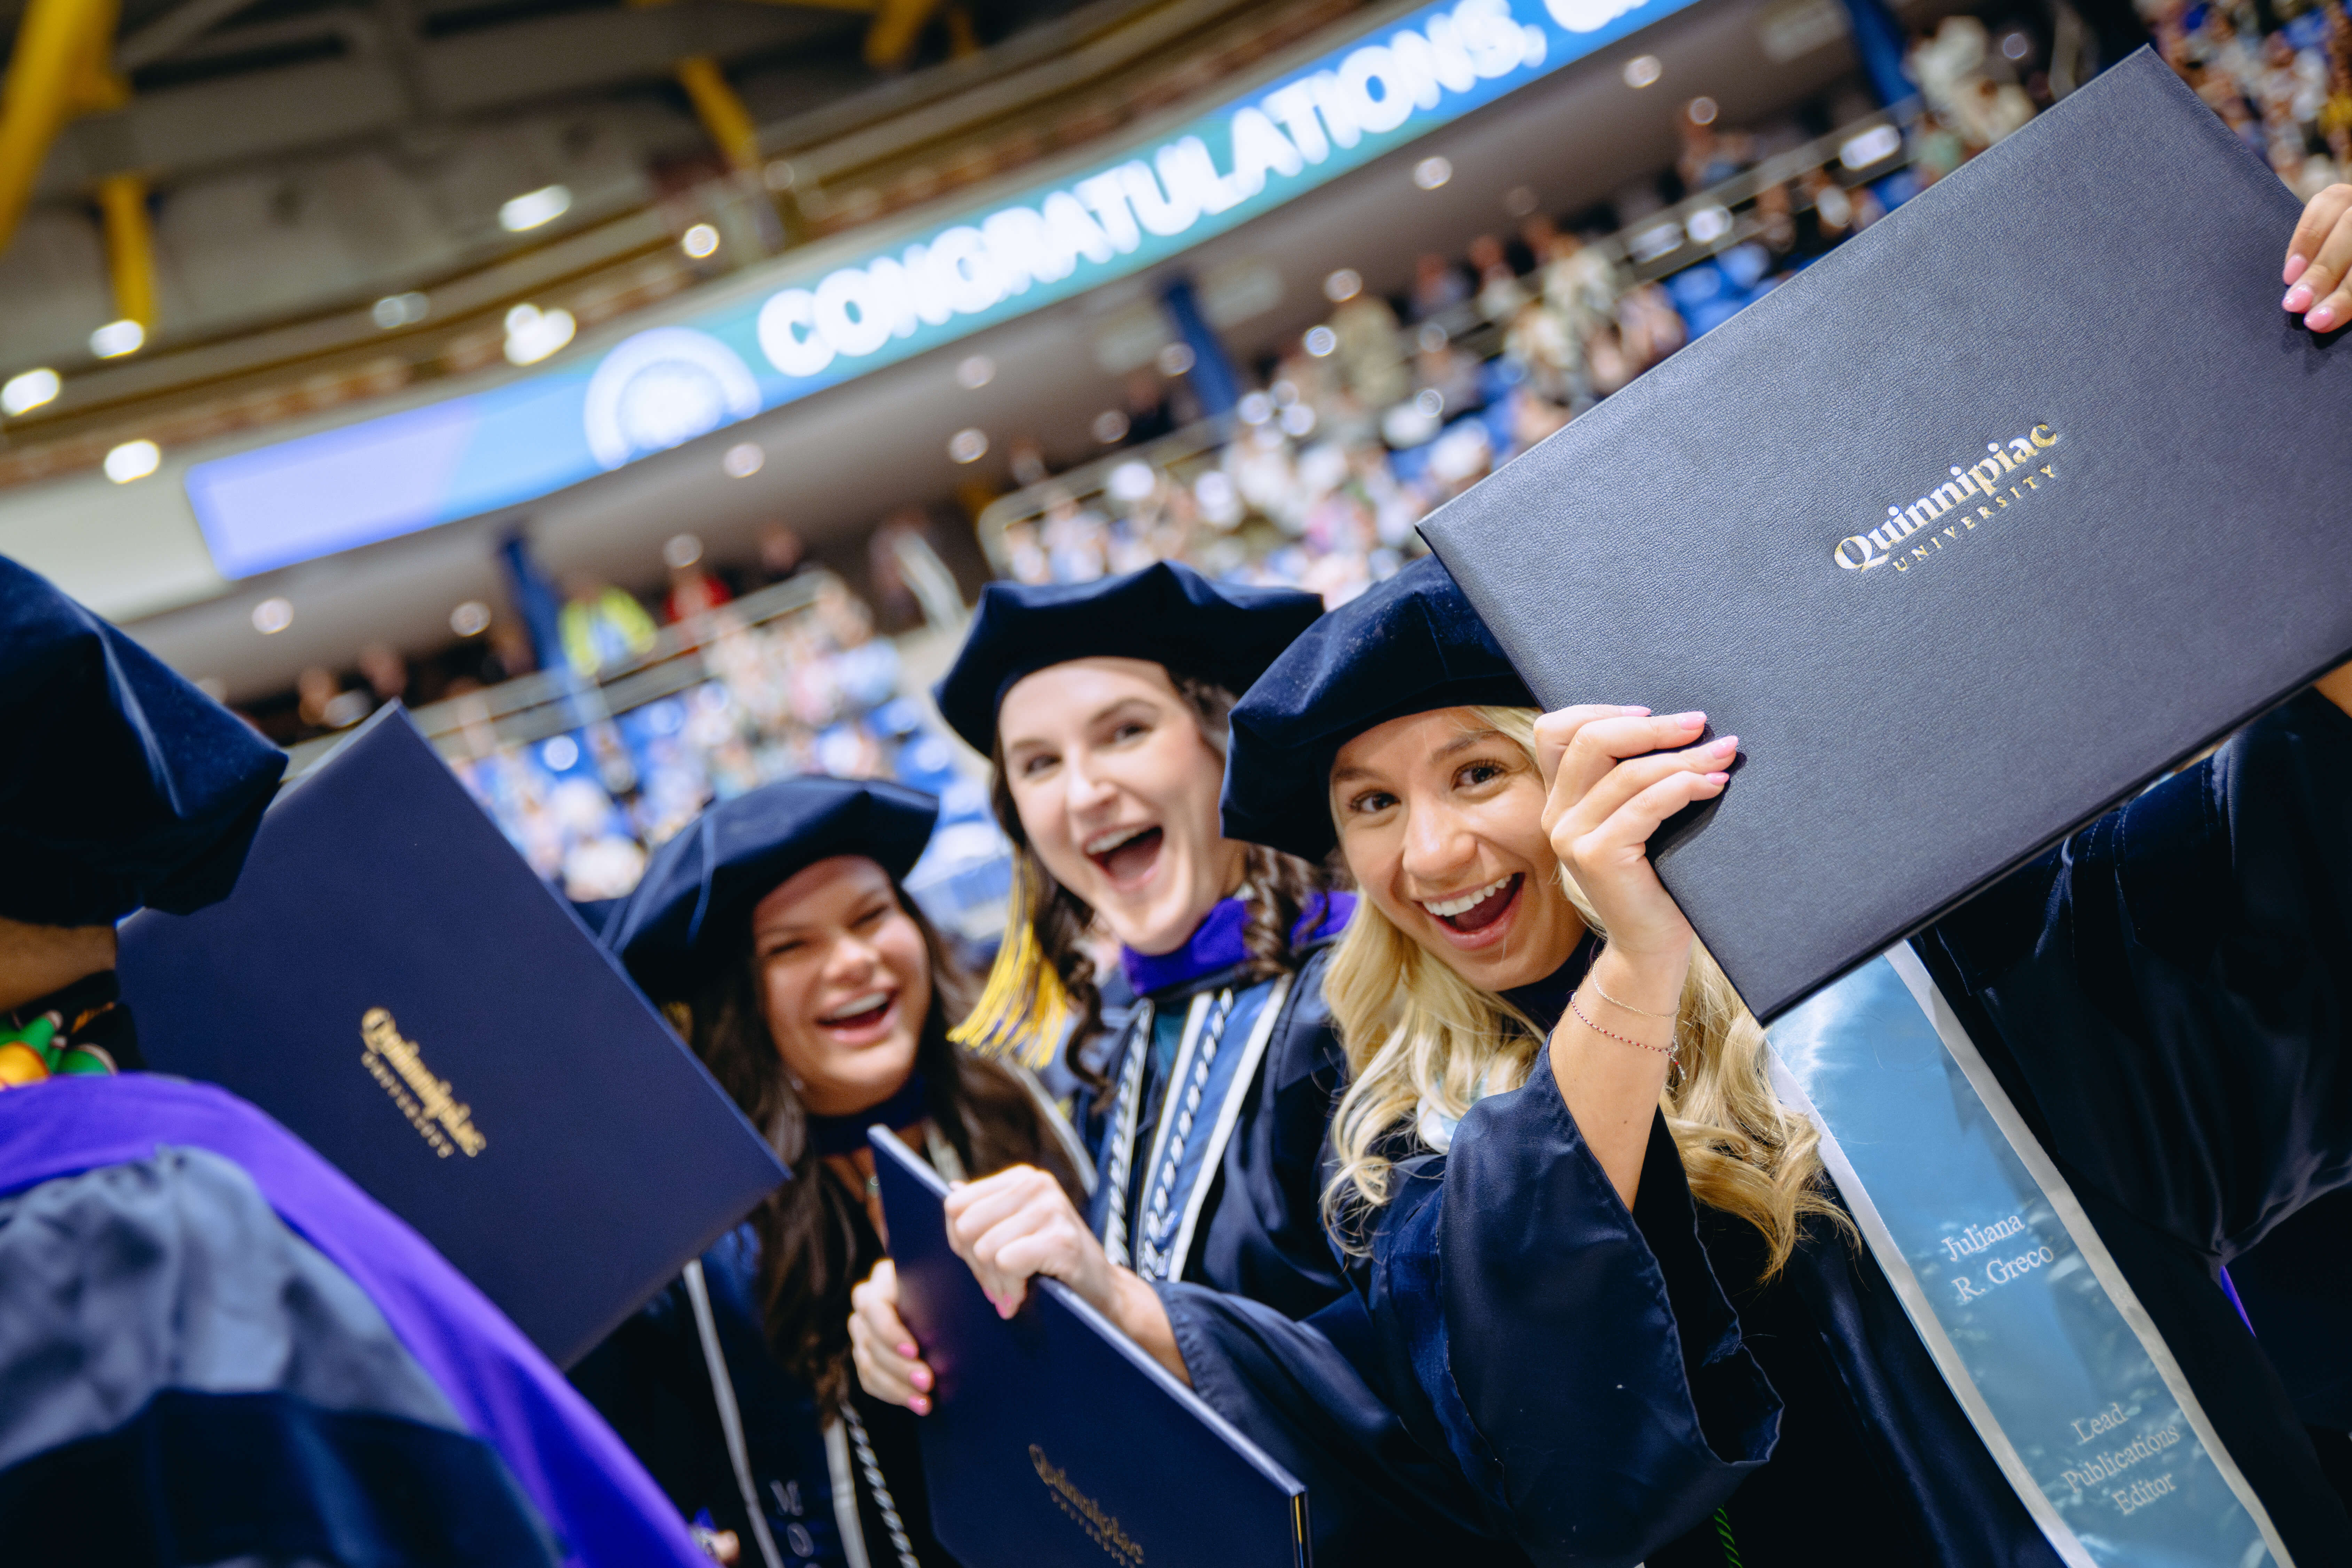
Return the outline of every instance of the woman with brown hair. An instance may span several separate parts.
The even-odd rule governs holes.
[[[891,784],[809,777],[776,782],[711,808],[659,850],[637,890],[612,915],[604,939],[793,1173],[758,1212],[583,1363],[575,1376],[687,1512],[738,1533],[746,1563],[948,1562],[931,1540],[912,1421],[905,1411],[860,1395],[850,1374],[850,1289],[881,1260],[886,1243],[866,1129],[886,1125],[951,1181],[1019,1165],[1083,1193],[1066,1131],[1024,1071],[972,1057],[948,1038],[967,992],[938,934],[899,884],[927,843],[938,811],[931,798]]]

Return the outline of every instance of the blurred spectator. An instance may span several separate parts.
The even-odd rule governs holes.
[[[908,629],[923,623],[922,605],[908,578],[898,546],[900,537],[911,534],[920,538],[928,530],[928,521],[920,510],[909,508],[893,513],[876,528],[868,541],[868,582],[883,624],[894,631]]]
[[[1014,485],[1024,488],[1043,482],[1049,475],[1042,447],[1034,437],[1025,436],[1014,438],[1009,449],[1009,470]]]
[[[1359,404],[1369,408],[1383,408],[1406,397],[1410,389],[1403,338],[1392,309],[1385,300],[1365,289],[1340,304],[1328,323],[1338,341],[1333,358],[1344,384]]]
[[[1467,257],[1478,280],[1477,302],[1480,310],[1491,322],[1505,323],[1515,321],[1528,302],[1528,295],[1508,263],[1502,242],[1496,235],[1485,234],[1471,241]]]
[[[404,699],[410,684],[410,672],[407,663],[396,649],[383,642],[373,642],[363,647],[358,655],[359,669],[379,704]]]
[[[1425,253],[1416,258],[1414,280],[1411,293],[1410,316],[1416,323],[1442,315],[1469,297],[1471,291],[1458,266],[1442,255]]]
[[[1153,371],[1139,368],[1127,377],[1123,412],[1126,419],[1125,445],[1137,445],[1167,435],[1175,428],[1165,385]]]
[[[731,601],[734,595],[721,580],[704,566],[702,542],[693,534],[680,533],[665,543],[664,557],[670,573],[670,586],[663,600],[662,617],[666,623],[674,624],[689,621]]]
[[[643,657],[654,647],[658,634],[653,619],[634,597],[620,588],[576,574],[565,580],[566,599],[560,615],[560,634],[565,659],[578,674],[592,679],[603,670],[618,668]]]
[[[805,546],[795,531],[780,521],[763,527],[760,538],[758,566],[761,585],[770,585],[788,579],[803,569],[806,560]]]

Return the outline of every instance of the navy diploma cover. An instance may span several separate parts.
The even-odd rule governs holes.
[[[1769,1021],[2325,671],[2352,651],[2352,535],[2341,515],[2352,481],[2352,343],[2317,340],[2279,309],[2281,262],[2300,204],[2153,53],[2143,49],[1433,515],[1422,529],[1546,708],[1598,700],[1706,711],[1714,731],[1740,736],[1740,763],[1724,796],[1653,842],[1659,875],[1757,1016]]]
[[[968,1568],[1305,1568],[1308,1560],[1305,1488],[1084,1301],[1052,1279],[1032,1279],[1028,1301],[1013,1321],[1002,1320],[948,1240],[941,1205],[946,1184],[884,1129],[869,1131],[898,1281],[900,1312],[938,1378],[933,1411],[919,1426],[934,1535]]]
[[[283,1122],[436,1247],[559,1365],[578,1359],[786,1177],[770,1148],[566,905],[530,870],[403,711],[385,710],[271,806],[232,897],[187,917],[142,911],[121,928],[120,976],[151,1068],[222,1084]]]

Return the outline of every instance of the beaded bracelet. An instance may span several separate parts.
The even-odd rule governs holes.
[[[1678,1066],[1678,1034],[1670,1037],[1669,1042],[1664,1047],[1655,1046],[1602,1027],[1587,1017],[1577,1005],[1576,994],[1572,991],[1568,999],[1569,1010],[1585,1027],[1595,1033],[1633,1047],[1664,1056],[1672,1066]]]

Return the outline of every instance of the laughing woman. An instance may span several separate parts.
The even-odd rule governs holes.
[[[1082,1220],[1050,1185],[1021,1172],[974,1184],[950,1201],[962,1243],[990,1236],[987,1259],[1021,1237],[1033,1238],[1006,1268],[979,1269],[1009,1313],[1030,1271],[1060,1274],[1181,1374],[1150,1282],[1190,1279],[1305,1316],[1345,1290],[1320,1229],[1318,1156],[1344,1065],[1319,998],[1320,952],[1350,908],[1313,865],[1223,838],[1216,826],[1227,713],[1236,692],[1320,612],[1312,595],[1213,584],[1181,564],[1163,563],[1091,584],[1040,587],[991,584],[961,654],[937,691],[947,721],[994,763],[996,815],[1016,847],[1016,917],[965,1037],[981,1050],[1044,1066],[1056,1050],[1077,1084],[1073,1118],[1096,1160],[1092,1205]],[[890,1310],[887,1272],[861,1299],[860,1371],[877,1392],[906,1396],[929,1388],[928,1370],[896,1352],[908,1339]],[[1139,1001],[1106,1037],[1090,931],[1116,939],[1121,979]]]
[[[856,1392],[846,1329],[852,1288],[880,1259],[886,1244],[865,1130],[884,1123],[951,1181],[1014,1165],[1080,1190],[1066,1133],[1026,1074],[964,1054],[947,1038],[964,993],[937,934],[899,884],[928,840],[938,811],[931,798],[889,784],[804,777],[773,783],[711,808],[658,851],[639,888],[610,918],[604,939],[791,1168],[794,1179],[582,1364],[576,1378],[685,1511],[736,1533],[743,1564],[946,1563],[931,1538],[911,1416]]]
[[[1021,1170],[971,1184],[948,1199],[950,1239],[1008,1316],[1035,1274],[1057,1277],[1213,1402],[1230,1403],[1218,1368],[1194,1380],[1166,1303],[1199,1296],[1285,1331],[1295,1320],[1338,1311],[1342,1339],[1362,1321],[1321,1226],[1322,1154],[1346,1066],[1321,994],[1331,942],[1355,901],[1330,890],[1318,863],[1223,837],[1217,816],[1232,699],[1320,612],[1311,595],[1213,584],[1181,564],[1167,563],[1075,588],[991,584],[958,661],[937,690],[942,714],[995,764],[997,816],[1017,847],[1016,919],[968,1033],[990,1050],[1063,1053],[1079,1082],[1075,1118],[1097,1161],[1092,1207],[1082,1217],[1052,1182]],[[1458,1483],[1428,1471],[1392,1417],[1360,1395],[1349,1430],[1383,1458],[1376,1469],[1322,1462],[1323,1448],[1285,1424],[1258,1433],[1311,1489],[1316,1554],[1326,1561],[1465,1560]],[[869,1393],[924,1408],[931,1377],[895,1311],[895,1281],[887,1264],[857,1292],[856,1366]],[[1122,1025],[1105,1034],[1087,934],[1098,928],[1118,942],[1118,975],[1139,999]]]
[[[1698,745],[1702,716],[1595,706],[1540,716],[1450,578],[1427,560],[1328,616],[1281,658],[1234,710],[1227,830],[1307,856],[1337,842],[1361,899],[1324,982],[1356,1074],[1337,1118],[1331,1215],[1373,1331],[1351,1361],[1268,1324],[1198,1295],[1171,1300],[1197,1380],[1221,1361],[1265,1384],[1380,1390],[1423,1444],[1483,1496],[1488,1529],[1545,1564],[2056,1563],[2205,1462],[2240,1491],[2172,1520],[2166,1563],[2338,1562],[2352,1531],[2273,1375],[2215,1278],[2218,1267],[2352,1168],[2352,1058],[2345,1033],[2352,965],[2352,670],[2338,673],[1924,932],[1912,947],[2074,1192],[2212,1433],[2180,1448],[2181,1430],[2056,1460],[2050,1432],[1979,1433],[1826,1173],[1814,1126],[1775,1096],[1763,1037],[1659,884],[1645,847],[1662,821],[1725,790],[1736,738]],[[2090,1478],[2075,1490],[2011,1484],[2037,1464]],[[2095,1436],[2143,1411],[2083,1412]],[[2145,1448],[2166,1462],[2102,1488]]]

